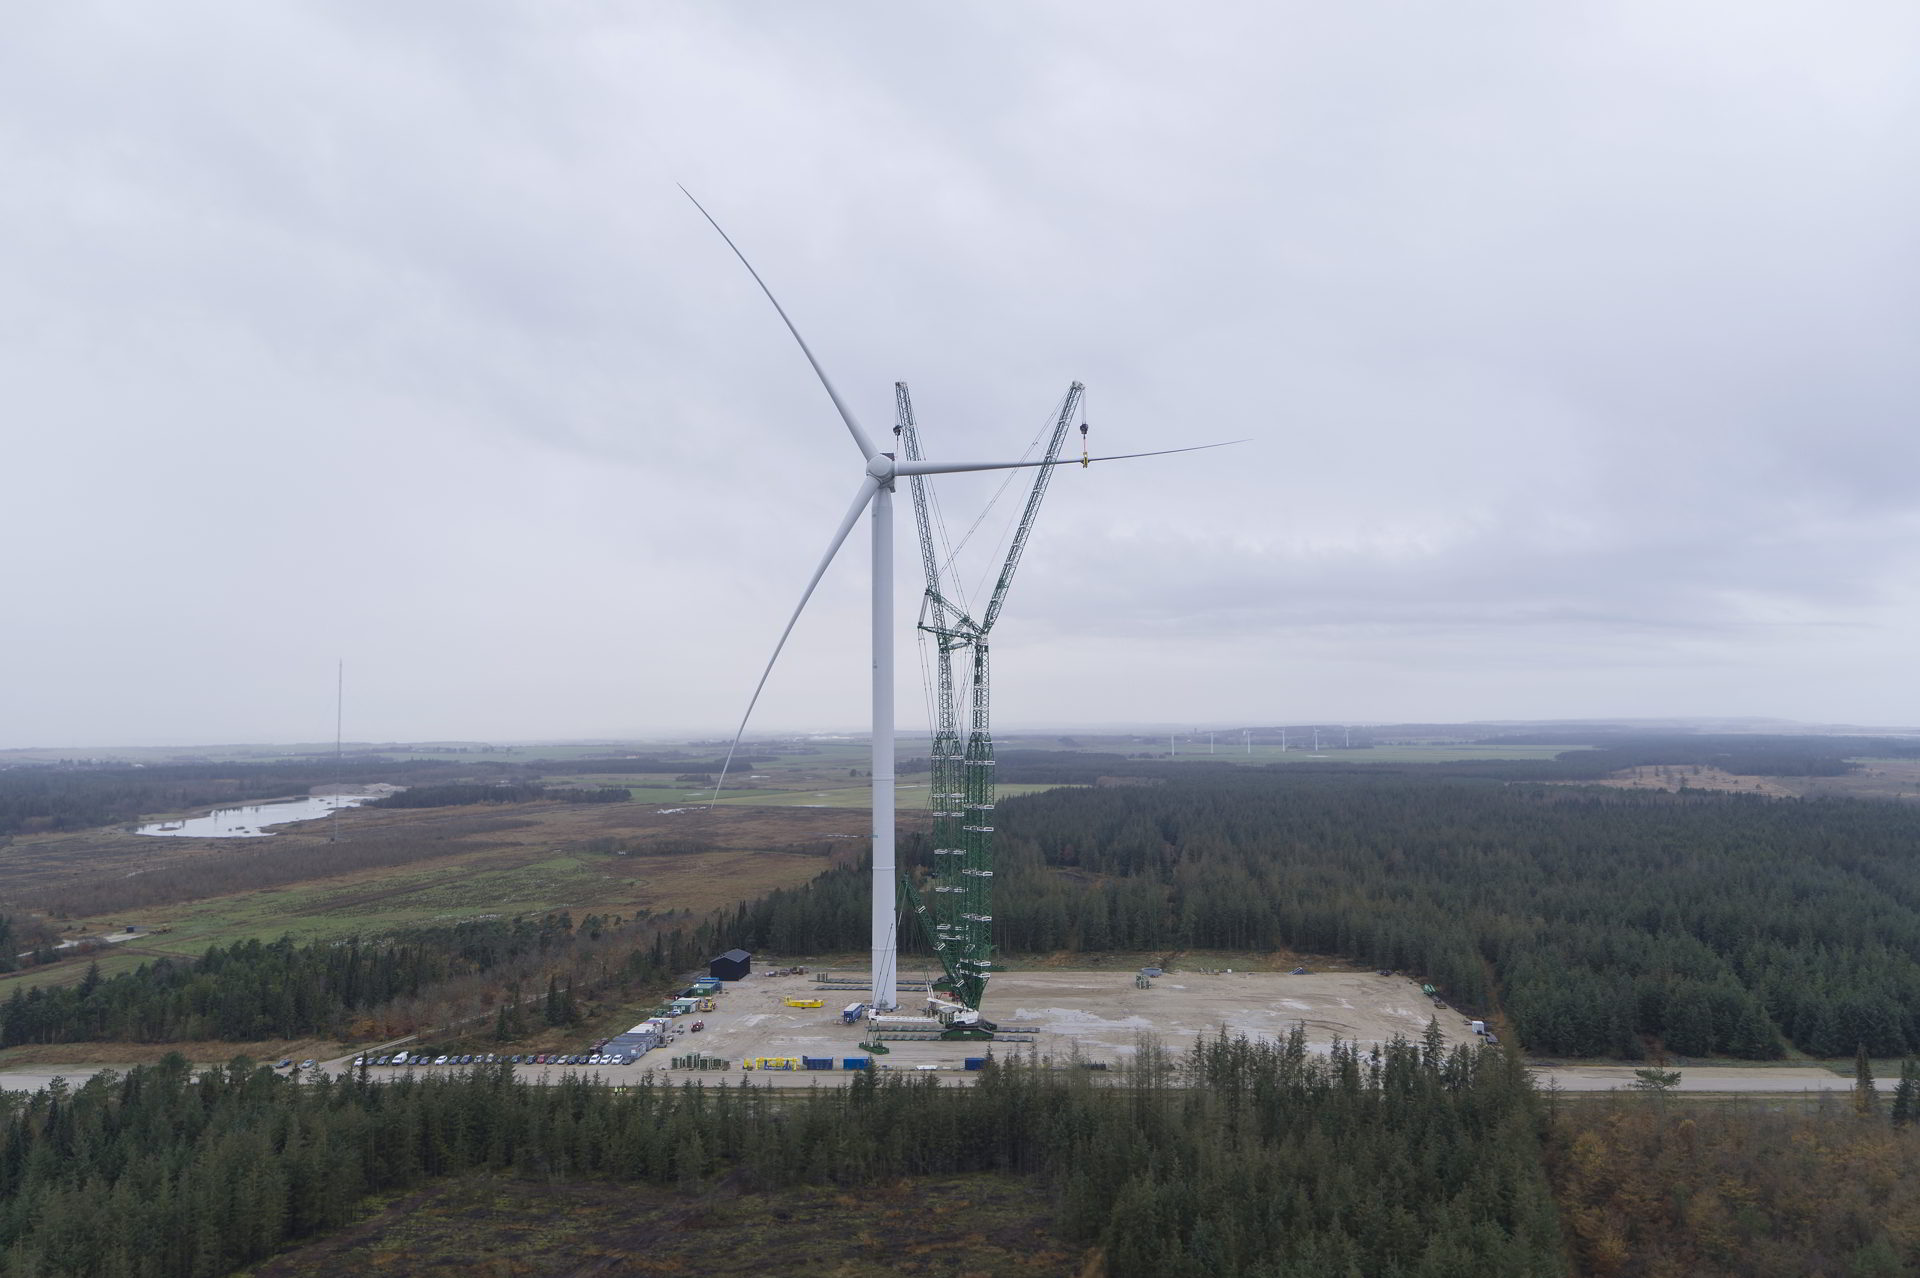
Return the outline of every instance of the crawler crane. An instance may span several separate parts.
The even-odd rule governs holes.
[[[926,477],[916,474],[910,480],[926,584],[919,628],[933,639],[935,720],[931,754],[931,804],[934,816],[930,908],[902,881],[909,907],[919,914],[946,977],[940,984],[963,1007],[977,1012],[992,972],[995,764],[990,719],[989,635],[999,617],[1072,422],[1080,408],[1084,387],[1075,381],[1063,401],[997,579],[983,612],[976,620],[944,585],[952,564],[943,564],[937,540],[938,516]],[[896,383],[897,433],[906,460],[922,460],[921,446],[907,385]],[[969,704],[966,739],[961,740],[955,656],[968,652],[972,663],[965,690]]]

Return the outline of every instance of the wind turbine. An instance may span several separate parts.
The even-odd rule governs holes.
[[[720,773],[722,783],[758,699],[785,644],[822,577],[863,513],[871,513],[871,741],[872,815],[871,986],[874,1008],[888,1011],[898,1006],[897,945],[894,924],[896,895],[894,697],[893,497],[896,478],[1037,467],[1170,454],[1220,446],[1204,445],[1095,459],[1060,458],[1050,461],[949,462],[899,459],[875,446],[772,291],[733,240],[691,193],[680,188],[726,243],[768,299],[807,359],[861,455],[862,476],[856,494],[806,585],[756,685]]]

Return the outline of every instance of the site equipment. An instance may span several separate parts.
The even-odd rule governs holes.
[[[1000,614],[1069,429],[1079,411],[1084,387],[1075,381],[1061,403],[995,585],[978,620],[967,612],[958,590],[946,584],[952,570],[951,551],[942,563],[943,532],[928,478],[916,473],[910,479],[925,585],[919,628],[933,639],[934,650],[934,734],[931,752],[930,800],[934,816],[930,940],[947,977],[940,984],[967,1008],[978,1009],[993,967],[992,910],[995,764],[990,722],[989,635]],[[921,461],[922,450],[908,386],[896,383],[896,429],[905,459]],[[954,655],[970,650],[968,732],[962,746]]]

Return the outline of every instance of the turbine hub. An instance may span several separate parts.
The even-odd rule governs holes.
[[[867,463],[866,474],[884,485],[890,485],[895,477],[895,460],[891,454],[880,453],[872,457]]]

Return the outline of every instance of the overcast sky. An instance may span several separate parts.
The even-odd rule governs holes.
[[[872,433],[888,431],[895,380],[910,382],[932,455],[1020,455],[1079,378],[1096,453],[1249,438],[1235,449],[1060,472],[997,635],[995,708],[1002,724],[1241,723],[1742,714],[1920,724],[1920,434],[1913,425],[1920,279],[1920,9],[1909,3],[1640,0],[1609,4],[663,3],[67,3],[13,7],[0,48],[0,385],[7,425],[0,746],[318,739],[332,732],[334,661],[347,662],[347,736],[361,739],[635,737],[730,728],[795,597],[860,479],[860,460],[790,337],[676,183],[695,191],[760,267]],[[866,717],[865,549],[856,538],[802,622],[756,719],[765,728],[858,726]],[[925,723],[911,624],[919,566],[901,521],[901,726]],[[957,536],[998,484],[976,479],[942,488]],[[990,551],[1018,497],[1003,499],[968,549]]]

